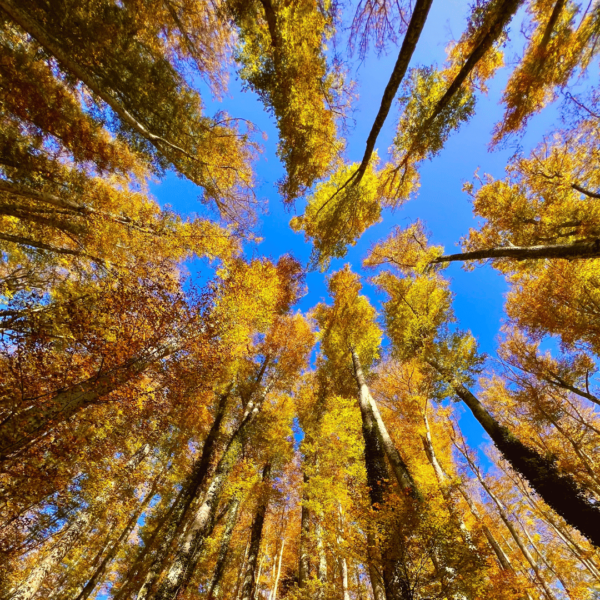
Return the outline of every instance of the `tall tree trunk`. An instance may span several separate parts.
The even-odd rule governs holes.
[[[189,526],[180,540],[178,549],[163,580],[156,593],[150,597],[154,600],[174,600],[179,592],[186,589],[205,541],[210,532],[223,489],[231,471],[237,462],[241,454],[247,430],[262,407],[268,389],[267,387],[256,401],[250,400],[247,405],[243,416],[236,430],[230,438],[226,448],[218,464],[207,491],[191,519]]]
[[[467,452],[462,449],[456,442],[455,446],[466,459],[485,491],[495,504],[501,519],[505,524],[511,535],[535,574],[537,580],[548,600],[557,600],[549,587],[542,574],[536,562],[514,526],[503,503],[492,491],[485,480],[479,469],[470,458]]]
[[[370,423],[369,428],[378,439],[378,443],[387,457],[392,467],[396,479],[401,488],[412,495],[419,495],[415,483],[389,434],[381,416],[375,401],[372,397],[366,383],[361,364],[357,353],[352,349],[352,356],[355,379],[358,387],[360,408],[363,415],[363,424],[365,419],[365,414]]]
[[[465,500],[475,518],[481,523],[484,534],[496,556],[499,564],[503,570],[514,571],[509,558],[495,538],[492,532],[486,524],[484,523],[483,518],[467,491],[466,491],[461,484],[457,488]]]
[[[505,258],[518,261],[525,260],[556,259],[588,259],[600,257],[600,238],[591,238],[563,244],[526,246],[522,247],[514,246],[498,247],[442,256],[435,259],[431,262],[437,263]]]
[[[108,567],[119,550],[123,541],[126,540],[135,527],[138,521],[140,516],[154,496],[164,474],[164,469],[155,479],[151,488],[142,502],[140,502],[123,530],[119,536],[114,542],[78,596],[76,600],[87,600],[104,576]]]
[[[27,578],[17,589],[15,593],[11,596],[11,600],[30,600],[37,592],[46,578],[64,558],[91,525],[93,518],[93,508],[105,505],[114,486],[114,481],[107,489],[94,500],[93,506],[79,512],[72,522],[68,524],[64,533],[56,542],[50,551],[39,564],[34,567]],[[136,452],[123,468],[122,478],[126,478],[129,473],[134,470],[150,451],[150,446],[146,443]]]
[[[266,512],[269,502],[269,495],[267,493],[259,499],[257,510],[253,521],[247,562],[242,589],[241,600],[253,600],[255,591],[255,582],[256,570],[262,537],[264,523]],[[263,469],[262,478],[263,483],[270,482],[271,472],[271,466],[268,462]]]
[[[248,553],[250,544],[250,540],[248,540],[244,551],[243,558],[240,570],[239,570],[234,593],[232,596],[233,600],[238,600],[241,590],[246,567],[246,562],[248,557]]]
[[[368,554],[368,567],[369,579],[371,584],[371,588],[374,600],[387,600],[383,578],[376,566],[376,562],[379,562],[373,554],[375,553],[379,554],[375,537],[373,533],[370,530],[367,534]]]
[[[225,414],[229,392],[219,396],[219,400],[215,412],[215,418],[204,442],[201,454],[194,465],[191,475],[175,503],[165,526],[160,545],[155,554],[146,572],[146,576],[136,596],[136,600],[148,600],[153,588],[163,570],[164,562],[169,554],[172,543],[181,530],[189,515],[189,509],[194,501],[203,491],[218,449],[217,443],[221,425]]]
[[[227,514],[225,526],[220,545],[220,548],[212,578],[207,593],[207,600],[215,600],[220,596],[221,590],[221,584],[225,569],[229,553],[230,544],[235,526],[237,522],[238,514],[241,500],[238,494],[232,498]]]
[[[423,411],[423,417],[426,433],[422,440],[426,455],[433,469],[442,495],[445,501],[452,518],[459,529],[462,537],[470,552],[478,554],[477,549],[474,544],[470,533],[462,517],[456,509],[456,503],[451,490],[448,488],[449,479],[438,461],[433,442],[427,414],[427,402]]]
[[[328,574],[327,561],[323,537],[323,529],[319,518],[315,525],[315,532],[318,558],[317,569],[317,577],[320,584],[318,592],[316,596],[317,600],[322,600],[325,596],[325,587],[328,582]]]
[[[118,367],[112,368],[109,372],[98,374],[66,390],[57,393],[54,397],[15,413],[0,424],[0,462],[17,455],[58,424],[66,421],[78,412],[101,399],[142,373],[153,363],[167,357],[176,350],[175,344],[167,344],[131,359]]]
[[[548,505],[567,521],[571,526],[577,529],[596,546],[600,548],[600,509],[590,502],[581,488],[571,476],[559,470],[553,457],[544,457],[520,441],[504,426],[499,424],[472,393],[459,382],[454,381],[433,359],[426,361],[443,376],[452,386],[457,396],[462,399],[490,437],[505,459],[515,471],[521,474]]]
[[[269,600],[277,600],[277,594],[281,571],[282,562],[286,539],[282,536],[281,544],[277,566],[276,574],[275,579],[272,590]]]
[[[301,514],[301,530],[299,558],[299,578],[298,585],[299,589],[304,589],[310,577],[310,556],[309,551],[310,521],[311,517],[310,510],[307,505],[306,491],[309,479],[305,472],[302,477],[304,482]]]
[[[365,381],[358,355],[352,350],[354,373],[358,388],[358,398],[362,421],[362,429],[365,447],[365,460],[371,505],[376,511],[386,503],[386,494],[389,488],[390,474],[385,460],[386,454],[376,419],[373,410],[373,405],[369,391]],[[401,579],[402,567],[398,554],[398,540],[393,539],[392,532],[385,532],[387,539],[380,552],[383,569],[382,577],[387,600],[412,600],[408,593],[406,583]],[[395,472],[396,476],[402,481],[406,480]],[[375,591],[377,584],[376,578],[373,586]],[[400,484],[404,490],[405,485]]]
[[[147,542],[139,551],[134,562],[129,569],[117,593],[113,595],[113,600],[122,600],[129,597],[134,592],[137,576],[140,571],[144,571],[144,564],[148,555],[154,548],[155,543],[162,532],[165,525],[172,517],[174,511],[180,507],[182,499],[188,488],[184,485],[171,504],[166,509],[164,515],[160,518]]]

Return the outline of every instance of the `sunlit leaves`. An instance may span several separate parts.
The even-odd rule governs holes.
[[[311,265],[325,270],[332,258],[345,256],[348,245],[353,245],[367,228],[379,221],[381,212],[381,193],[379,176],[375,169],[376,161],[372,161],[365,174],[358,185],[353,185],[351,179],[358,165],[341,165],[328,181],[318,184],[313,195],[309,196],[305,214],[292,219],[290,226],[297,231],[304,231],[305,238],[313,240],[313,252],[311,258]]]

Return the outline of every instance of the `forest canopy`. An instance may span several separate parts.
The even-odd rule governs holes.
[[[600,18],[600,1],[536,0],[0,0],[0,600],[600,600],[600,586]]]

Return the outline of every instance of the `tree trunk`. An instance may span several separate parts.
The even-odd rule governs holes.
[[[255,580],[256,570],[262,537],[264,522],[270,496],[266,494],[260,498],[256,513],[253,521],[245,575],[242,588],[241,600],[253,600],[255,591]],[[263,484],[270,482],[271,472],[271,466],[268,462],[263,469],[262,478]]]
[[[281,573],[282,559],[286,540],[284,536],[281,542],[281,546],[279,554],[279,558],[277,564],[277,569],[272,591],[269,600],[277,600],[277,595],[278,587]]]
[[[91,377],[85,381],[57,394],[51,399],[23,410],[4,420],[0,426],[0,462],[16,455],[41,437],[57,424],[66,421],[82,409],[98,401],[146,370],[151,364],[172,354],[176,349],[175,344],[168,344],[149,351],[144,355],[135,357],[118,367],[113,368],[110,372]]]
[[[392,467],[396,480],[401,488],[413,496],[418,496],[418,492],[414,481],[390,436],[380,414],[376,403],[372,397],[367,386],[362,369],[359,358],[356,352],[352,349],[352,357],[355,377],[359,392],[359,401],[364,424],[366,417],[370,424],[368,426],[378,438],[378,442],[388,459]]]
[[[548,600],[557,600],[542,575],[537,563],[532,556],[510,519],[505,507],[502,502],[491,490],[478,468],[473,462],[467,453],[456,443],[455,446],[467,461],[484,489],[496,506],[500,516],[523,555],[531,567]]]
[[[517,247],[517,246],[498,247],[442,256],[434,259],[432,263],[441,263],[457,261],[464,261],[507,258],[513,260],[565,259],[569,260],[578,259],[592,259],[600,256],[600,239],[592,238],[569,243],[550,245],[541,245]]]
[[[227,513],[226,522],[221,542],[216,564],[210,584],[207,593],[207,600],[215,600],[220,596],[221,590],[221,583],[228,557],[230,544],[235,526],[237,522],[239,508],[241,501],[239,495],[235,495],[232,499]]]
[[[316,541],[318,558],[317,569],[317,577],[320,584],[318,592],[316,596],[317,600],[322,600],[325,596],[325,587],[328,582],[328,574],[327,561],[323,538],[323,529],[319,519],[316,521],[315,528]]]
[[[181,499],[186,491],[185,485],[177,495],[171,505],[166,508],[165,513],[160,519],[156,525],[152,534],[147,542],[139,551],[134,562],[129,569],[122,582],[117,593],[112,596],[113,600],[123,600],[128,597],[133,593],[135,586],[135,581],[140,570],[142,570],[146,558],[153,548],[158,536],[162,531],[164,526],[171,518],[176,508],[180,505]]]
[[[120,535],[110,548],[79,595],[76,600],[87,600],[87,599],[104,576],[108,567],[114,558],[120,548],[122,542],[126,540],[135,527],[141,515],[155,494],[157,489],[164,474],[164,471],[158,475],[149,491],[143,501],[139,503],[136,509]]]
[[[190,507],[194,501],[202,493],[217,452],[217,443],[221,425],[225,414],[229,392],[220,395],[215,414],[215,418],[203,445],[201,454],[194,466],[189,479],[175,503],[168,519],[165,531],[162,535],[161,543],[147,571],[146,576],[136,596],[136,600],[145,600],[150,597],[152,589],[163,571],[163,566],[172,544],[177,535],[181,531],[183,524],[187,519]]]
[[[468,389],[445,374],[442,368],[433,359],[427,362],[450,382],[457,396],[462,399],[490,437],[503,456],[515,471],[521,474],[548,505],[567,521],[571,526],[577,529],[593,543],[596,547],[600,547],[600,510],[587,499],[584,492],[570,475],[560,472],[553,457],[544,457],[518,440],[507,428],[499,424]]]
[[[376,562],[375,558],[372,554],[377,551],[377,549],[375,537],[372,532],[367,532],[368,554],[368,569],[370,582],[374,600],[387,600],[383,579],[375,564]]]
[[[93,506],[79,512],[72,522],[67,527],[65,532],[54,545],[46,557],[37,565],[33,569],[25,581],[17,589],[15,593],[11,596],[11,600],[30,600],[37,592],[46,578],[64,558],[90,526],[93,518],[93,508],[106,504],[110,492],[114,486],[114,481],[107,489],[94,500]],[[129,460],[123,468],[123,478],[137,467],[148,454],[150,450],[149,444],[144,444]]]
[[[432,0],[417,0],[397,59],[382,98],[379,110],[369,133],[364,154],[353,184],[357,185],[363,177],[373,153],[378,136],[390,111],[391,106],[406,72],[429,13]]]
[[[179,592],[185,589],[190,579],[206,538],[210,533],[211,527],[221,496],[224,487],[231,471],[237,462],[242,451],[245,435],[250,425],[260,410],[268,389],[266,389],[257,401],[249,401],[244,414],[236,430],[230,438],[226,448],[219,462],[209,487],[202,501],[194,514],[190,524],[179,543],[179,547],[164,579],[157,592],[152,596],[153,600],[174,600]]]
[[[304,473],[303,478],[304,485],[303,492],[303,496],[301,512],[301,532],[299,558],[299,578],[298,585],[299,589],[304,589],[310,577],[310,556],[308,547],[310,531],[310,510],[307,505],[306,490],[307,485],[309,480],[308,476]]]
[[[369,391],[366,384],[358,356],[355,351],[352,351],[355,378],[358,386],[358,397],[362,420],[362,429],[365,447],[365,461],[371,504],[375,511],[386,503],[386,493],[389,488],[390,474],[385,460],[386,454],[376,419],[373,410]],[[412,600],[407,591],[407,587],[401,577],[402,568],[398,555],[397,541],[391,532],[385,532],[388,538],[380,552],[383,569],[383,583],[387,600]],[[374,592],[377,586],[377,579],[373,582]],[[406,480],[395,472],[402,482]],[[407,488],[401,484],[403,489]]]

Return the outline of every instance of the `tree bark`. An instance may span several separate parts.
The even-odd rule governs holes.
[[[298,585],[299,589],[304,589],[310,577],[310,558],[308,545],[310,532],[310,510],[307,505],[306,489],[309,479],[305,472],[303,475],[304,486],[303,491],[303,498],[301,512],[301,533],[299,559],[299,578]]]
[[[600,257],[600,239],[594,238],[561,244],[528,246],[516,246],[498,247],[442,256],[435,259],[431,263],[441,263],[457,261],[464,261],[507,258],[513,260],[564,259],[568,260],[579,259],[590,259]]]
[[[158,486],[163,476],[162,471],[155,480],[151,488],[142,502],[140,502],[122,532],[112,545],[78,596],[76,600],[87,600],[104,576],[108,567],[119,550],[123,541],[126,540],[135,527],[142,513],[155,494]]]
[[[510,22],[523,0],[504,0],[497,10],[497,16],[489,26],[487,32],[482,36],[477,45],[472,51],[467,60],[446,91],[444,95],[437,103],[432,113],[424,122],[420,131],[426,131],[432,127],[435,120],[442,112],[450,102],[477,64],[490,49],[499,38],[506,25]]]
[[[550,589],[541,572],[537,564],[511,521],[504,505],[500,499],[492,492],[478,468],[473,462],[466,452],[461,449],[459,445],[455,444],[456,447],[466,459],[484,489],[496,506],[500,516],[523,555],[531,567],[548,600],[557,600]]]
[[[553,457],[544,457],[518,440],[505,426],[499,424],[467,388],[444,373],[443,369],[433,360],[426,361],[443,376],[452,386],[457,396],[463,400],[487,433],[503,456],[515,471],[522,475],[549,506],[561,516],[573,527],[577,529],[593,543],[596,547],[600,547],[600,510],[586,497],[584,492],[571,476],[559,470]]]
[[[93,515],[93,507],[89,507],[77,514],[71,523],[66,526],[66,530],[56,542],[48,554],[32,570],[24,582],[19,586],[11,597],[11,600],[30,600],[34,597],[46,578],[56,567],[79,540],[92,523]],[[124,467],[123,477],[135,469],[148,454],[150,450],[149,444],[145,444],[131,457]],[[114,485],[110,485],[106,490],[95,499],[93,503],[94,507],[103,505],[107,502],[109,494]]]
[[[365,423],[365,418],[369,422],[368,427],[376,435],[378,442],[388,459],[392,467],[396,479],[400,487],[405,491],[411,495],[417,497],[419,496],[416,485],[387,430],[375,401],[372,397],[366,383],[359,358],[356,352],[352,349],[352,357],[355,377],[359,392],[359,401],[363,418],[363,423]]]
[[[228,557],[230,544],[235,526],[237,522],[238,514],[241,501],[239,496],[237,495],[232,498],[227,514],[226,523],[220,545],[220,548],[212,578],[207,593],[207,600],[216,600],[221,595],[221,583]]]
[[[268,389],[265,389],[260,398],[249,402],[241,421],[234,433],[230,438],[226,448],[218,464],[209,487],[203,499],[192,518],[189,526],[179,542],[179,547],[164,579],[156,593],[150,597],[154,600],[174,600],[179,592],[185,590],[192,575],[206,538],[210,533],[212,524],[221,496],[224,487],[231,471],[237,462],[242,451],[245,435],[250,425],[260,410]]]
[[[124,363],[108,372],[94,376],[64,391],[59,392],[52,398],[38,405],[32,406],[5,419],[0,426],[0,462],[18,454],[57,424],[67,420],[86,407],[98,401],[146,370],[151,364],[172,354],[177,348],[173,342],[153,349]]]
[[[317,600],[322,600],[325,596],[325,587],[328,582],[328,574],[327,561],[323,538],[323,529],[319,519],[316,521],[315,528],[316,543],[318,556],[317,571],[317,575],[320,585],[316,596]]]
[[[259,501],[256,513],[253,521],[245,575],[242,587],[241,600],[253,600],[254,596],[256,583],[255,578],[260,546],[262,539],[263,529],[266,512],[269,502],[269,495],[265,494]],[[271,466],[268,462],[263,469],[262,478],[263,484],[269,482],[270,484],[271,470]]]
[[[221,425],[225,415],[227,402],[229,395],[229,391],[220,395],[215,414],[215,418],[204,442],[201,454],[194,466],[188,481],[181,494],[178,498],[167,524],[166,529],[162,536],[161,543],[148,569],[143,583],[136,596],[136,600],[148,600],[155,584],[163,571],[165,561],[169,553],[173,541],[180,532],[189,515],[190,505],[201,495],[203,491],[218,449],[217,444]]]
[[[281,541],[281,545],[279,553],[279,558],[277,564],[277,569],[272,591],[269,600],[276,600],[277,598],[278,587],[281,573],[282,559],[286,540],[284,536]]]
[[[393,101],[407,70],[429,13],[432,0],[417,0],[397,59],[381,100],[380,107],[368,136],[365,150],[362,160],[353,178],[353,185],[357,185],[363,177],[372,156],[378,136],[388,115]]]
[[[358,397],[362,420],[362,428],[365,447],[365,460],[370,498],[372,507],[377,510],[385,504],[386,500],[385,496],[389,488],[390,474],[385,460],[386,453],[382,438],[374,412],[369,391],[364,378],[359,358],[356,352],[352,350],[354,373],[358,388]],[[402,568],[398,554],[398,541],[392,532],[385,532],[388,538],[380,552],[383,569],[382,577],[387,600],[412,600],[408,587],[401,576]],[[394,475],[398,478],[402,489],[407,489],[401,482],[405,481],[402,469],[398,472],[394,471]],[[377,580],[373,581],[375,591],[377,584]],[[381,426],[384,424],[379,416]],[[401,460],[396,450],[397,457]],[[391,442],[388,434],[387,438]],[[394,462],[389,462],[394,466]]]

